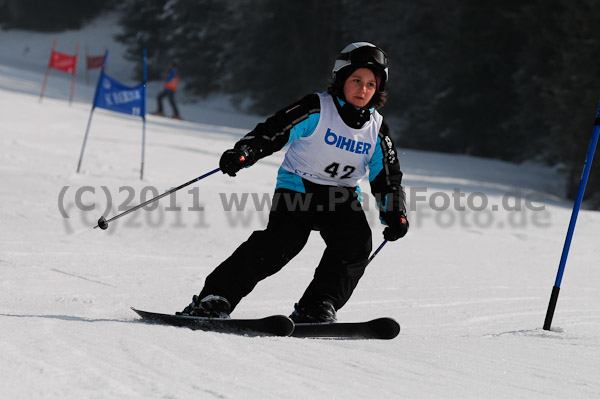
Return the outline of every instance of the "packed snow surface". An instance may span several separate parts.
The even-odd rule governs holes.
[[[402,324],[401,334],[392,341],[336,340],[235,336],[141,323],[130,307],[167,313],[181,310],[202,287],[204,277],[252,233],[266,225],[269,200],[283,153],[275,154],[232,178],[218,173],[110,224],[108,230],[92,229],[101,215],[112,217],[132,206],[217,168],[219,156],[261,119],[233,112],[224,101],[185,103],[182,108],[185,122],[151,116],[147,117],[144,180],[140,179],[143,120],[98,109],[93,115],[80,173],[76,173],[98,71],[92,71],[92,83],[86,84],[80,60],[75,101],[68,106],[69,75],[51,70],[46,97],[38,99],[53,36],[16,31],[0,32],[0,221],[0,396],[4,398],[482,398],[600,398],[600,260],[598,211],[580,212],[551,331],[541,329],[573,205],[565,199],[557,171],[533,164],[516,165],[493,160],[409,150],[397,142],[410,209],[410,232],[404,239],[386,245],[373,261],[348,304],[338,312],[339,321],[363,320],[383,316],[393,317]],[[234,316],[244,318],[290,313],[312,276],[325,245],[315,232],[304,250],[279,273],[261,283],[235,310]],[[76,41],[89,43],[92,54],[109,45],[112,76],[130,84],[132,65],[122,60],[123,50],[107,34],[115,19],[109,15],[81,31],[58,34],[59,50],[69,54]],[[382,240],[381,229],[367,182],[361,184],[375,248]],[[152,110],[160,82],[151,84],[147,109]]]

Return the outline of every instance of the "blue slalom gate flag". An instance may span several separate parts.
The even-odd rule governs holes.
[[[143,179],[145,157],[146,97],[147,55],[146,50],[143,51],[143,82],[137,86],[131,87],[121,83],[104,73],[109,51],[105,51],[104,61],[98,81],[88,122],[84,138],[77,169],[79,174],[91,124],[93,113],[96,107],[106,109],[112,111],[141,117],[143,122],[142,135],[142,156],[140,174],[140,179]]]
[[[113,111],[131,115],[144,117],[146,113],[145,104],[146,90],[146,84],[142,83],[134,87],[130,87],[123,84],[103,73],[101,73],[95,95],[93,106]]]

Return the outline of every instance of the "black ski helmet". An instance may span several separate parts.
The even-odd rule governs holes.
[[[341,70],[347,67],[354,67],[358,68],[363,67],[375,69],[381,74],[381,82],[378,88],[379,91],[384,91],[386,83],[388,79],[388,58],[384,51],[371,43],[365,42],[354,42],[344,48],[338,56],[335,62],[332,72],[334,82],[336,82],[336,77]]]

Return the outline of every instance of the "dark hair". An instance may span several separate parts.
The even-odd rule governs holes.
[[[354,68],[352,67],[346,67],[337,72],[335,80],[330,81],[327,91],[330,95],[338,97],[345,101],[347,101],[344,95],[343,90],[344,85],[349,76],[359,67]],[[387,92],[385,91],[376,90],[373,97],[367,105],[367,107],[373,107],[376,109],[383,107],[387,100]],[[375,75],[379,73],[375,70],[371,69]]]

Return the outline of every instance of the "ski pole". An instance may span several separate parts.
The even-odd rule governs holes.
[[[369,264],[374,258],[381,250],[388,241],[386,240],[384,240],[380,245],[369,258],[368,260]]]
[[[108,227],[108,223],[121,217],[142,207],[148,204],[158,200],[179,190],[187,186],[205,178],[221,170],[217,168],[205,174],[187,182],[162,194],[134,207],[107,220],[104,216],[101,216],[97,225],[93,228],[95,229],[99,227],[105,231]]]

